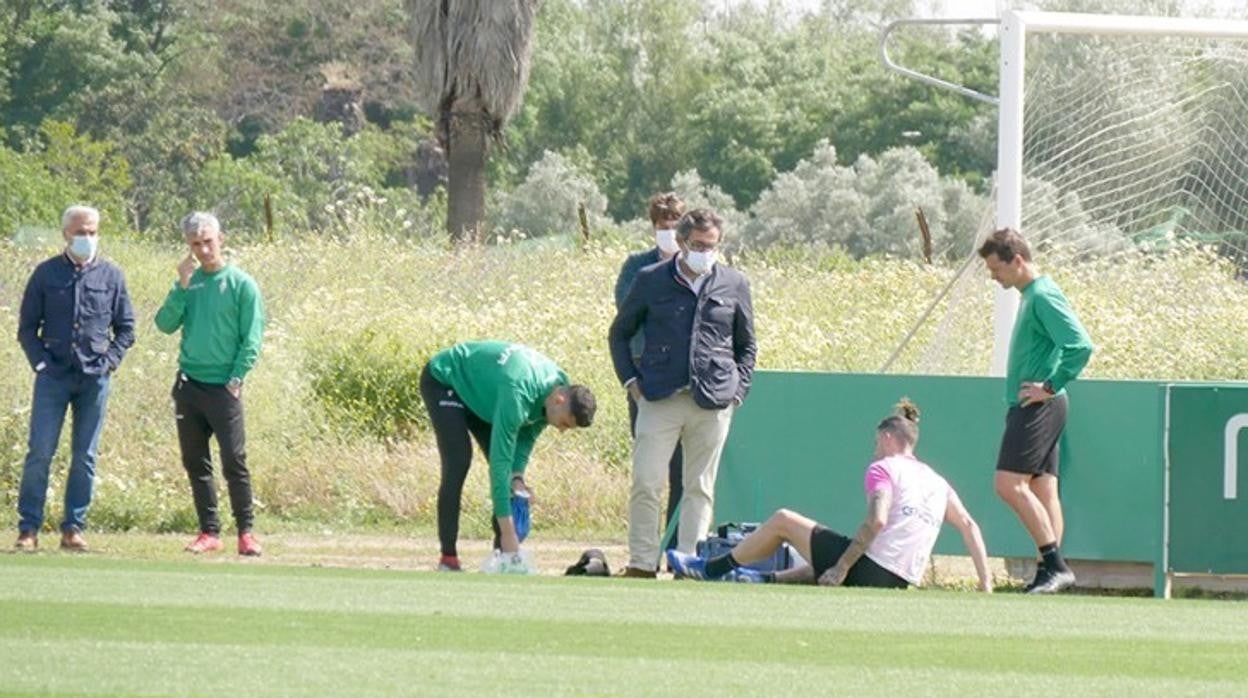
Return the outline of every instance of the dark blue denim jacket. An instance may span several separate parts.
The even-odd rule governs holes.
[[[42,371],[53,376],[63,376],[73,371],[93,375],[107,375],[118,367],[126,351],[134,342],[135,320],[123,273],[117,266],[99,256],[86,267],[80,268],[64,253],[39,264],[29,279],[20,308],[18,339],[33,370],[41,363],[47,364]]]

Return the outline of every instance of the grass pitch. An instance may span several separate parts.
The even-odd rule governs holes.
[[[897,592],[608,579],[514,578],[421,572],[158,561],[44,554],[0,556],[0,695],[23,695],[559,695],[1022,695],[1041,687],[1059,695],[1248,695],[1248,605],[1239,602],[1183,601],[1070,596],[1050,598],[929,591]]]

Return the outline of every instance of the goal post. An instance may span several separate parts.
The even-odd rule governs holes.
[[[1212,297],[1235,276],[1248,279],[1248,21],[1021,11],[1007,11],[992,19],[902,19],[888,25],[880,38],[881,61],[892,72],[992,105],[980,133],[985,141],[995,136],[997,165],[988,206],[974,231],[957,231],[963,242],[978,242],[994,228],[1015,227],[1026,235],[1042,266],[1087,292],[1108,260],[1123,257],[1135,270],[1160,266],[1180,277]],[[1019,295],[989,284],[981,260],[972,252],[898,345],[881,372],[1004,376]],[[1000,46],[997,94],[990,96],[895,63],[888,55],[888,38],[900,26],[992,25]],[[1208,364],[1183,364],[1183,358],[1150,367],[1148,375],[1132,374],[1123,359],[1114,364],[1113,348],[1175,336],[1222,349],[1214,298],[1191,299],[1181,314],[1168,315],[1153,305],[1123,305],[1139,319],[1132,328],[1106,322],[1104,307],[1100,309],[1105,352],[1098,351],[1098,366],[1109,367],[1107,378],[1210,377]]]
[[[1024,11],[1008,10],[1002,13],[998,30],[1000,42],[996,226],[1021,229],[1023,221],[1024,150],[1026,92],[1026,62],[1028,34],[1073,34],[1140,37],[1182,37],[1212,39],[1248,39],[1248,21],[1237,21],[1182,18]],[[997,288],[995,292],[993,319],[994,340],[989,375],[1005,376],[1011,335],[1019,301],[1018,291]]]
[[[997,159],[991,202],[973,231],[958,231],[978,243],[995,228],[1014,227],[1025,233],[1041,267],[1063,285],[1098,346],[1090,372],[1101,381],[1079,381],[1081,412],[1070,424],[1072,468],[1062,474],[1073,496],[1089,497],[1070,541],[1085,559],[1098,560],[1117,542],[1133,548],[1115,560],[1152,561],[1155,592],[1167,596],[1175,574],[1248,574],[1248,539],[1218,534],[1248,523],[1248,497],[1240,498],[1237,486],[1248,470],[1248,353],[1242,342],[1243,308],[1248,306],[1248,21],[1008,11],[994,20],[901,20],[888,26],[880,40],[883,63],[893,71],[995,106]],[[978,256],[962,247],[948,261],[962,260],[884,367],[915,375],[878,377],[894,393],[896,384],[952,380],[951,375],[1004,375],[1020,295],[991,283]],[[887,37],[898,25],[995,24],[1000,50],[997,95],[987,95],[894,65],[887,56]],[[1104,488],[1106,466],[1124,468],[1134,477],[1136,502],[1109,520],[1094,521],[1118,495]],[[990,145],[993,112],[983,113],[982,143]],[[1124,441],[1102,437],[1114,433],[1144,455],[1120,454]],[[1127,517],[1140,517],[1128,531],[1116,527]],[[1080,460],[1107,444],[1113,452]]]

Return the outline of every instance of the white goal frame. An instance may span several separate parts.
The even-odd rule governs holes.
[[[1241,39],[1248,39],[1248,21],[1021,11],[1006,10],[1001,16],[999,26],[1000,47],[996,224],[998,228],[1007,227],[1020,228],[1022,219],[1023,141],[1025,94],[1024,74],[1026,37],[1037,33]],[[997,288],[995,296],[993,323],[994,343],[989,375],[1005,375],[1011,336],[1019,301],[1018,291]]]
[[[1248,40],[1248,21],[1232,20],[1005,10],[998,19],[971,18],[947,19],[905,19],[892,22],[883,29],[879,47],[881,60],[887,69],[918,81],[951,90],[964,96],[991,104],[998,108],[998,128],[995,227],[1022,228],[1023,176],[1026,41],[1028,34],[1072,34],[1150,37],[1181,37]],[[926,25],[990,25],[997,24],[1000,44],[998,96],[992,96],[898,65],[888,54],[887,43],[891,33],[901,26]],[[1018,291],[996,288],[994,299],[993,324],[994,340],[988,376],[1005,376],[1011,338],[1019,302]],[[886,371],[918,329],[917,324],[881,370]],[[934,301],[924,315],[924,320],[936,306]],[[967,264],[957,274],[964,273]]]
[[[1029,34],[1086,35],[1135,37],[1217,39],[1248,41],[1248,21],[1022,11],[1007,10],[997,19],[911,19],[895,21],[886,27],[880,41],[881,60],[890,70],[931,85],[938,86],[998,107],[998,136],[995,214],[995,227],[1021,228],[1023,207],[1023,178],[1026,41]],[[901,25],[997,24],[1000,48],[998,96],[986,95],[896,64],[888,56],[886,43],[891,32]],[[1175,571],[1171,570],[1171,394],[1176,385],[1163,384],[1164,396],[1162,439],[1163,466],[1161,544],[1154,567],[1154,588],[1157,595],[1169,598]],[[1004,376],[1019,302],[1019,292],[996,288],[993,315],[994,340],[989,376]],[[1248,426],[1248,414],[1238,414],[1225,423],[1222,498],[1234,499],[1237,493],[1235,437]],[[917,324],[886,364],[886,371],[917,330]],[[975,257],[974,251],[940,295],[944,295]],[[926,310],[922,323],[935,307],[935,302]]]

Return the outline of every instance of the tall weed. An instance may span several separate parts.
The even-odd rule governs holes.
[[[432,353],[457,341],[502,337],[539,348],[599,396],[599,415],[593,428],[541,437],[528,474],[538,496],[536,526],[621,533],[626,515],[630,450],[625,402],[607,355],[606,332],[614,313],[611,287],[629,247],[614,237],[588,246],[520,243],[458,249],[375,232],[358,231],[348,238],[314,237],[234,248],[232,259],[259,281],[268,311],[264,353],[245,387],[249,453],[261,527],[267,518],[310,519],[343,525],[411,523],[427,527],[432,521],[440,465],[416,387],[420,369]],[[1123,255],[1053,270],[1099,347],[1085,375],[1104,378],[1248,379],[1248,350],[1238,329],[1248,325],[1248,291],[1228,264],[1193,246],[1179,246],[1164,253]],[[930,298],[949,278],[953,269],[901,260],[773,251],[739,258],[754,287],[760,368],[871,372],[880,367]],[[178,338],[158,333],[151,320],[171,286],[184,251],[180,246],[104,238],[103,251],[125,269],[139,320],[138,341],[117,373],[101,445],[92,525],[114,529],[193,530],[193,509],[179,457],[169,393],[177,362]],[[0,342],[0,413],[0,508],[13,512],[25,449],[32,375],[16,341]],[[984,278],[965,305],[973,310],[945,367],[951,372],[975,372],[989,363],[991,282]],[[15,330],[21,294],[32,267],[54,251],[0,243],[0,325]],[[484,459],[478,453],[465,492],[465,533],[488,534],[488,492]],[[69,441],[63,435],[48,507],[58,509]],[[916,365],[917,348],[902,355],[901,371]]]

